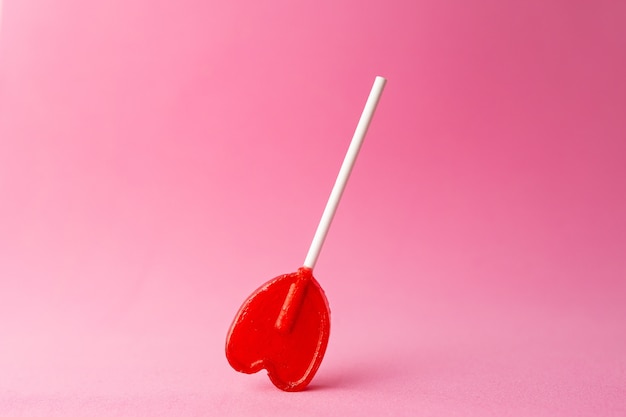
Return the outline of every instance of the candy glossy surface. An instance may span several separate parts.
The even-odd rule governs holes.
[[[244,303],[237,314],[228,333],[226,344],[226,356],[232,367],[239,372],[254,373],[266,368],[270,380],[279,388],[286,391],[299,391],[304,389],[311,381],[320,365],[327,347],[330,329],[330,313],[327,300],[322,289],[313,276],[311,270],[303,267],[296,272],[279,276],[267,282],[253,293]]]

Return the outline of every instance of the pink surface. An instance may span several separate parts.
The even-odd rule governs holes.
[[[626,3],[618,1],[310,1],[155,1],[4,0],[0,41],[0,416],[199,415],[624,416],[626,411]],[[309,391],[293,394],[277,391],[263,374],[248,376],[233,372],[223,355],[226,332],[241,302],[264,281],[300,267],[375,74],[390,79],[315,272],[329,299],[333,321],[327,355]]]

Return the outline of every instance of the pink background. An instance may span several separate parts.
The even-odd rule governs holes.
[[[204,415],[623,416],[626,412],[626,5],[624,1],[491,0],[355,1],[288,1],[4,0],[0,41],[0,416]],[[251,376],[235,373],[223,354],[226,331],[241,302],[262,282],[300,267],[375,74],[390,79],[315,271],[329,298],[334,319],[327,355],[309,391],[292,395],[275,390],[263,373]]]

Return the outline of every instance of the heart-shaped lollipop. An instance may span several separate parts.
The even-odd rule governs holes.
[[[254,373],[266,368],[270,380],[279,388],[286,391],[301,391],[310,383],[320,365],[326,350],[330,331],[330,313],[327,300],[321,287],[313,276],[313,270],[343,192],[386,82],[383,77],[376,77],[375,81],[358,124],[303,266],[293,273],[282,275],[270,280],[250,295],[241,307],[228,332],[226,344],[226,356],[231,366],[239,372]]]

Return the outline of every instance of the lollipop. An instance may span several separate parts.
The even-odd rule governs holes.
[[[313,270],[355,161],[386,82],[384,77],[376,77],[373,86],[317,229],[303,266],[295,272],[279,276],[267,282],[248,297],[239,310],[228,332],[226,343],[226,357],[231,366],[239,372],[254,373],[265,368],[272,383],[283,391],[301,391],[310,383],[320,365],[326,350],[330,331],[330,313],[327,300],[323,290],[313,275]]]

